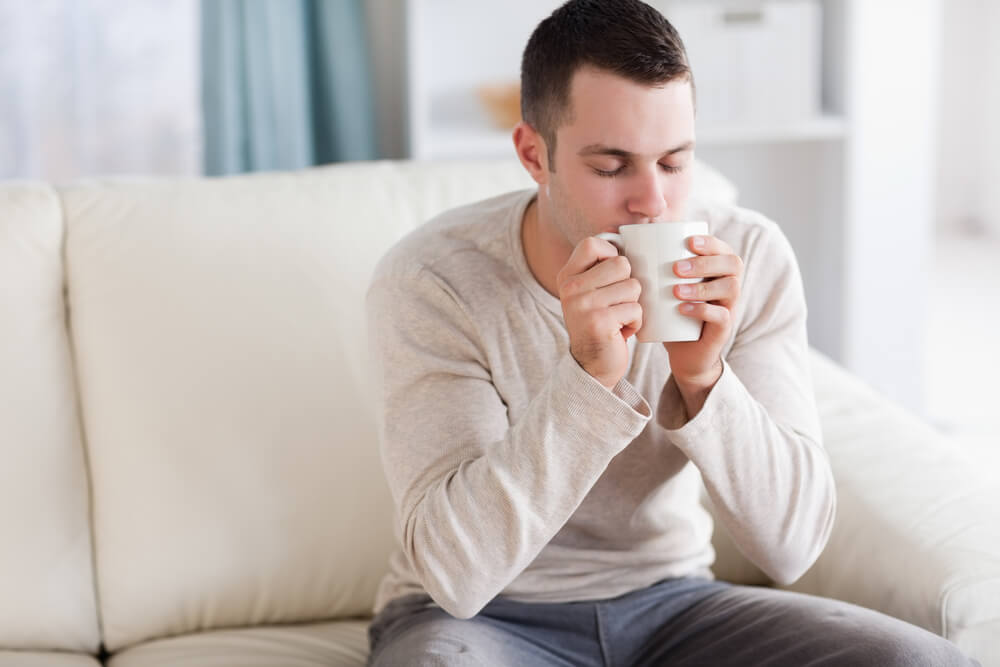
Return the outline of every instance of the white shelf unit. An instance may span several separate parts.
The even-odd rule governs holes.
[[[921,343],[932,213],[930,167],[933,163],[932,81],[937,52],[936,32],[940,0],[818,0],[821,41],[818,54],[820,98],[814,115],[790,119],[698,120],[698,156],[736,182],[742,205],[759,210],[779,223],[797,252],[809,307],[809,342],[866,379],[872,386],[911,408],[922,410]],[[561,3],[553,0],[404,0],[405,50],[403,54],[409,157],[420,159],[514,156],[510,131],[494,127],[474,95],[477,85],[518,80],[521,50],[535,25]],[[796,0],[702,0],[743,12]],[[653,1],[670,19],[670,5],[692,0]],[[741,57],[753,57],[753,49],[771,48],[748,40]],[[700,101],[711,92],[699,87]],[[681,34],[690,44],[698,36]]]

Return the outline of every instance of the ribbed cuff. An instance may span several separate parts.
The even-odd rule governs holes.
[[[630,441],[639,435],[651,417],[652,412],[648,403],[630,383],[623,379],[610,391],[583,369],[568,351],[557,367],[555,372],[566,384],[567,410],[574,420],[588,425],[588,429],[594,436],[603,438],[628,436]]]
[[[742,391],[742,387],[728,363],[723,358],[721,375],[710,391],[697,415],[688,421],[684,401],[673,375],[669,377],[663,388],[658,406],[657,423],[667,431],[668,436],[673,443],[683,450],[695,445],[705,431],[711,428],[718,428],[720,421],[726,419],[725,413],[734,393]]]

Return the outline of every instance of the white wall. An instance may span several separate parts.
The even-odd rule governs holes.
[[[848,20],[852,26],[846,59],[850,82],[846,102],[851,131],[845,172],[847,199],[844,235],[844,364],[884,394],[919,412],[923,407],[923,337],[933,229],[933,206],[937,85],[940,62],[940,0],[852,0]]]
[[[997,119],[1000,115],[1000,43],[996,36],[1000,28],[1000,3],[995,0],[950,0],[942,7],[942,51],[938,105],[938,155],[935,172],[938,188],[935,216],[939,232],[988,233],[1000,237],[1000,129]]]
[[[1000,53],[1000,40],[996,37],[1000,31],[1000,2],[983,0],[987,6],[984,21],[989,32],[985,41],[991,46],[985,62],[987,69],[984,90],[988,92],[984,105],[986,112],[986,137],[981,149],[986,153],[984,175],[982,185],[984,192],[983,214],[987,229],[995,238],[1000,238],[1000,120]]]

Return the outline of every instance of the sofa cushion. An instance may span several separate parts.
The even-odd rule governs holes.
[[[380,466],[368,368],[364,300],[374,263],[397,239],[441,210],[533,184],[516,160],[454,163],[371,163],[334,166],[295,173],[259,174],[222,179],[89,182],[63,190],[67,222],[66,258],[73,331],[94,488],[94,523],[99,594],[106,646],[113,651],[146,639],[214,628],[309,621],[369,613],[393,543],[391,507]],[[725,180],[705,168],[701,184],[721,198],[735,194]]]
[[[47,186],[11,183],[0,185],[0,461],[0,534],[3,540],[0,550],[0,648],[97,652],[99,637],[89,526],[89,492],[78,418],[70,348],[66,330],[62,261],[63,229],[62,214],[56,193]]]
[[[876,392],[824,356],[814,352],[812,366],[823,433],[838,489],[838,515],[827,547],[812,568],[791,589],[840,599],[887,613],[946,637],[985,665],[1000,665],[1000,491],[995,470],[979,467],[960,446]]]
[[[92,656],[87,655],[51,652],[11,651],[0,651],[0,667],[101,667],[101,663]]]
[[[368,656],[367,621],[347,620],[313,624],[210,631],[173,638],[152,641],[114,655],[108,662],[108,667],[230,667],[236,665],[244,667],[364,667]]]

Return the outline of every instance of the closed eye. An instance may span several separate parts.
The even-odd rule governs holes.
[[[621,173],[626,167],[624,165],[613,170],[604,170],[596,168],[592,168],[595,173],[602,177],[613,178]],[[661,169],[668,173],[678,173],[683,170],[683,166],[678,166],[666,165],[661,163],[660,165]]]

